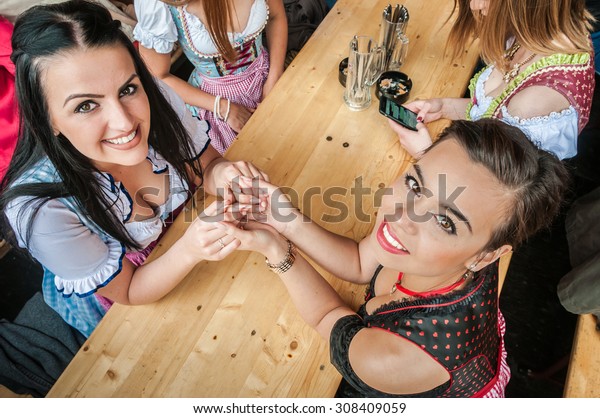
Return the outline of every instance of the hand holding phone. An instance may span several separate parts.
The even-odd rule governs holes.
[[[392,100],[384,95],[383,94],[380,98],[379,112],[383,115],[398,123],[404,127],[417,132],[416,124],[417,126],[417,114],[405,107],[396,103]]]

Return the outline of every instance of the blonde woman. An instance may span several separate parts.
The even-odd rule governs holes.
[[[170,86],[184,99],[194,116],[208,120],[211,126],[210,136],[213,147],[223,154],[233,141],[263,98],[269,93],[283,72],[287,41],[287,22],[282,0],[183,0],[179,1],[137,0],[135,6],[138,22],[133,35],[140,43],[140,53],[152,72]],[[177,41],[195,68],[187,82],[170,73],[170,55]],[[262,32],[266,33],[266,47],[263,43]]]
[[[494,117],[519,128],[536,144],[563,159],[573,157],[577,152],[577,137],[588,121],[594,87],[594,69],[589,31],[593,18],[586,8],[584,0],[455,0],[455,10],[458,15],[447,43],[456,57],[475,37],[479,38],[482,58],[488,65],[474,76],[470,84],[470,98],[438,98],[411,102],[406,106],[417,113],[419,121],[427,123],[442,118],[476,120],[486,117]],[[400,135],[402,145],[413,155],[418,156],[432,142],[426,126],[421,122],[416,133],[405,129],[396,124],[390,125]]]

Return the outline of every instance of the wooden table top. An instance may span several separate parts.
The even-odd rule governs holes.
[[[50,397],[333,397],[341,377],[329,361],[328,343],[301,320],[277,276],[266,268],[262,255],[239,251],[220,262],[200,262],[176,289],[157,303],[143,306],[113,306],[49,393]],[[376,97],[368,110],[353,113],[343,103],[343,88],[338,82],[338,64],[348,53],[348,44],[354,34],[370,35],[377,41],[381,14],[388,1],[339,0],[284,74],[273,91],[255,113],[228,152],[227,158],[249,160],[268,173],[274,183],[292,188],[295,202],[308,215],[326,228],[357,240],[368,234],[375,219],[375,192],[395,179],[407,167],[409,159],[384,117],[379,115]],[[414,81],[411,99],[463,95],[477,59],[476,47],[469,48],[459,60],[453,61],[443,54],[450,24],[443,25],[452,10],[452,2],[444,0],[404,0],[410,16],[407,32],[410,39],[407,61],[402,68]],[[158,257],[182,234],[193,211],[182,212],[150,257]],[[324,275],[351,306],[358,307],[364,295],[364,288]],[[371,191],[360,198],[350,191],[357,183]],[[431,124],[432,134],[437,134],[446,123]]]
[[[597,321],[594,316],[589,314],[579,316],[577,324],[565,387],[564,393],[564,397],[571,398],[600,398],[600,332],[596,328]]]

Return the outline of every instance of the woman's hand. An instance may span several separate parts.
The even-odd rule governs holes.
[[[180,247],[180,254],[191,258],[196,263],[202,260],[221,260],[231,253],[240,246],[240,241],[235,239],[231,234],[227,234],[226,230],[219,222],[226,221],[233,225],[237,225],[239,221],[245,214],[247,207],[238,205],[229,205],[225,202],[221,201],[215,201],[204,210],[189,226],[182,237],[177,241],[176,245]]]
[[[390,126],[398,135],[401,144],[414,158],[419,159],[424,151],[432,144],[432,139],[426,127],[421,121],[416,124],[417,131],[410,130],[391,120],[388,120]]]
[[[466,109],[471,99],[465,98],[432,98],[434,99],[412,101],[404,106],[417,113],[418,121],[428,123],[439,119],[464,120],[466,116]]]
[[[205,169],[205,184],[208,192],[212,194],[222,196],[226,201],[233,202],[239,202],[245,204],[256,204],[259,202],[251,197],[253,192],[250,188],[253,179],[269,181],[269,176],[264,172],[249,162],[243,161],[237,161],[233,162],[221,157],[217,157]],[[242,181],[243,177],[247,180]]]
[[[268,76],[263,86],[261,102],[262,102],[271,91],[281,76],[282,75],[281,73],[277,73],[273,71],[270,71]]]
[[[287,240],[282,236],[271,226],[252,221],[248,221],[241,226],[231,222],[221,222],[221,225],[232,240],[235,240],[241,244],[237,247],[239,250],[254,251],[258,252],[262,254],[273,263],[276,263],[283,259],[287,253],[288,247]]]
[[[422,122],[428,123],[440,119],[444,117],[443,112],[443,100],[435,98],[436,99],[423,100],[419,100],[408,103],[403,106],[411,110],[417,114],[417,121]]]
[[[248,108],[230,101],[230,111],[228,117],[226,121],[233,131],[238,132],[243,128],[249,119],[252,114],[254,113],[255,109]],[[225,115],[224,112],[226,108],[227,104],[227,99],[221,99],[225,101],[225,108],[221,102],[221,114],[224,118]]]
[[[248,221],[236,225],[235,222],[221,222],[221,226],[226,234],[240,243],[238,247],[239,250],[256,251],[264,254],[268,252],[271,247],[277,243],[280,235],[275,229],[267,225],[253,221]]]
[[[253,197],[252,202],[252,211],[247,214],[249,218],[271,226],[280,234],[286,235],[287,230],[291,223],[297,221],[302,221],[303,217],[302,213],[296,208],[293,205],[286,194],[277,186],[270,183],[267,180],[242,178],[242,184],[245,193],[251,193]],[[258,204],[259,214],[254,211]]]

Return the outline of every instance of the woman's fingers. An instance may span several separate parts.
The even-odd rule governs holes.
[[[251,174],[249,177],[253,178],[257,178],[263,180],[265,180],[264,173],[259,169],[251,163],[247,163],[248,167],[249,170]]]
[[[215,242],[215,253],[221,253],[219,254],[229,253],[234,250],[240,245],[240,241],[236,237],[229,235],[225,233],[222,233],[222,236],[218,238]]]
[[[268,176],[263,172],[251,163],[243,161],[238,161],[229,164],[224,170],[225,197],[234,197],[229,200],[236,200],[242,203],[249,204],[255,204],[258,202],[251,197],[253,194],[253,185],[256,180],[267,180]]]
[[[199,225],[197,227],[204,230],[210,230],[217,228],[218,222],[224,221],[237,223],[246,217],[248,213],[260,211],[258,203],[254,204],[231,203],[223,201],[216,201],[205,208],[205,210],[193,221]]]
[[[417,120],[418,122],[422,122],[426,119],[425,118],[431,107],[431,104],[428,102],[424,102],[423,106],[421,108],[417,114]]]

